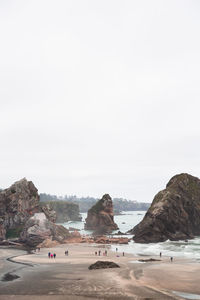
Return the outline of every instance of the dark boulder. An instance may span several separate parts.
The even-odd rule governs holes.
[[[89,270],[103,269],[110,268],[119,268],[121,267],[117,264],[113,262],[109,261],[97,261],[97,262],[93,264],[88,267]]]
[[[148,259],[140,259],[137,261],[142,262],[153,262],[162,261],[159,259],[155,259],[152,258]]]
[[[194,236],[200,235],[200,179],[185,173],[172,177],[165,189],[161,191],[155,196],[151,205],[143,219],[140,223],[127,233],[134,234],[133,241],[140,243],[162,242],[168,240],[185,240],[194,238]]]

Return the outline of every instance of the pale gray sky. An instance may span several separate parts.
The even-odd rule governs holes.
[[[0,0],[0,7],[0,187],[6,187],[23,177],[33,181],[40,192],[101,197],[104,193],[108,193],[113,197],[122,197],[150,202],[158,191],[164,188],[169,179],[177,173],[186,172],[200,177],[200,38],[200,2],[196,0],[151,0],[124,1],[112,0],[91,1],[81,0],[17,0]]]

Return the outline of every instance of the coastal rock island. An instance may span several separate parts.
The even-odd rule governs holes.
[[[85,228],[85,229],[90,230],[94,230],[95,232],[93,233],[98,234],[104,234],[112,232],[114,230],[118,229],[118,225],[114,222],[113,203],[112,199],[109,194],[105,194],[102,198],[102,199],[97,202],[92,208],[88,210],[88,214],[86,219]]]
[[[166,188],[158,193],[154,198],[152,203],[142,221],[131,230],[129,232],[130,234],[134,234],[133,241],[140,243],[149,243],[162,242],[168,240],[185,240],[194,238],[194,236],[200,235],[200,179],[186,173],[182,173],[172,177],[166,186]]]

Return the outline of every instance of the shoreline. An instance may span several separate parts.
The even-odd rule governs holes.
[[[16,265],[12,262],[15,272],[21,278],[8,282],[4,282],[0,281],[0,299],[6,295],[20,295],[28,298],[32,297],[50,295],[64,296],[76,297],[73,299],[81,299],[81,297],[90,297],[90,299],[143,299],[147,298],[156,299],[185,299],[174,294],[173,291],[200,294],[200,288],[198,288],[198,280],[200,273],[200,266],[193,261],[182,258],[177,259],[171,264],[168,257],[162,257],[160,261],[141,263],[137,260],[144,257],[138,257],[125,253],[124,258],[121,253],[112,251],[110,245],[88,244],[62,244],[53,248],[41,248],[40,252],[30,254],[26,254],[20,250],[18,256],[12,259],[17,263],[30,263],[34,265],[33,268],[27,265],[16,269]],[[115,262],[120,265],[120,269],[113,269],[87,270],[90,265],[98,260],[107,260]],[[95,256],[95,251],[104,250],[106,248],[108,252],[108,256],[101,256]],[[56,258],[48,258],[49,251],[57,254]],[[69,256],[64,255],[65,250],[69,250]],[[159,259],[158,255],[150,257]],[[10,253],[16,250],[10,249]],[[27,287],[31,282],[31,288]],[[11,264],[10,261],[4,264]],[[3,248],[0,248],[1,253]],[[7,253],[9,256],[9,249]]]

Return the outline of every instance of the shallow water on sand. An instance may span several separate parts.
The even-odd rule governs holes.
[[[161,251],[163,256],[183,257],[193,259],[200,262],[200,236],[192,240],[188,240],[188,242],[182,241],[166,241],[161,243],[157,243],[143,244],[135,243],[132,241],[127,245],[118,245],[117,247],[119,252],[131,253],[134,255],[158,255]],[[146,212],[144,211],[127,211],[122,213],[124,214],[115,216],[114,218],[121,232],[126,232],[131,229],[140,222],[143,218]],[[71,221],[63,224],[66,228],[73,227],[79,229],[81,234],[91,234],[93,231],[84,230],[85,217],[86,218],[88,213],[82,213],[82,221],[76,222]],[[117,245],[112,245],[114,251]],[[128,235],[128,237],[132,238],[132,235]],[[114,233],[119,230],[112,232]]]
[[[185,293],[181,292],[173,291],[174,294],[178,296],[183,297],[186,299],[190,299],[194,300],[197,299],[195,300],[199,299],[198,300],[200,299],[200,295],[196,294]]]

